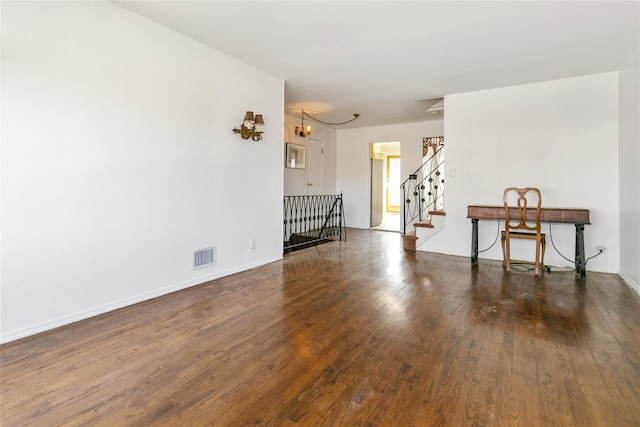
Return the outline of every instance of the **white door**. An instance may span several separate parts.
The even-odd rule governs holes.
[[[324,181],[323,170],[323,141],[318,139],[308,138],[307,141],[307,147],[306,151],[307,155],[307,162],[306,166],[307,174],[307,195],[320,195],[324,194],[324,190],[323,185]]]

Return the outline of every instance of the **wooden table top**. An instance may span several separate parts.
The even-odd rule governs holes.
[[[540,220],[544,222],[583,224],[590,224],[590,210],[581,208],[551,207],[541,207]],[[470,205],[467,207],[468,213],[467,217],[473,219],[505,219],[506,215],[505,210],[503,205]],[[535,219],[535,208],[527,208],[527,219]],[[517,217],[517,208],[512,208],[512,216]]]

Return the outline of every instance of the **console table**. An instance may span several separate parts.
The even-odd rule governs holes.
[[[584,245],[584,226],[590,223],[589,210],[581,208],[570,208],[542,207],[540,215],[540,221],[551,223],[570,223],[574,224],[576,229],[575,252],[575,269],[582,279],[586,277],[586,261]],[[506,219],[505,209],[503,205],[470,205],[467,207],[468,213],[467,217],[471,219],[472,223],[471,261],[474,266],[478,263],[478,223],[479,219],[492,220]],[[527,213],[527,219],[535,220],[535,208],[528,208]],[[513,216],[518,217],[517,209],[513,207]]]

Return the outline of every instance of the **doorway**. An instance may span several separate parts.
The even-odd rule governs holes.
[[[370,144],[371,181],[370,186],[370,227],[377,230],[400,231],[400,189],[401,169],[400,142],[379,142]]]

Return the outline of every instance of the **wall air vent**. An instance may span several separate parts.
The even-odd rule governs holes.
[[[194,251],[194,257],[193,268],[196,269],[205,267],[215,265],[216,261],[216,246],[213,247],[205,248]]]

